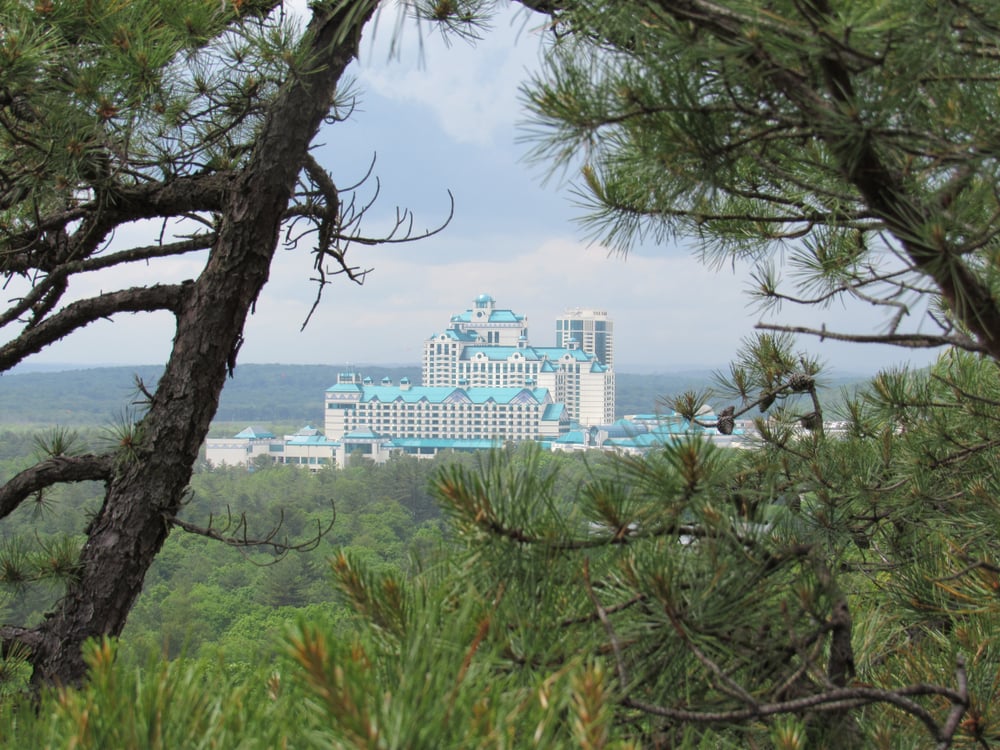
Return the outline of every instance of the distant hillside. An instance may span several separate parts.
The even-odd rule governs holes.
[[[39,372],[4,374],[0,379],[0,421],[6,426],[14,424],[50,424],[83,425],[108,424],[125,411],[130,403],[136,400],[135,376],[139,376],[147,384],[155,383],[163,367],[128,367],[101,368],[55,372]]]
[[[110,423],[138,399],[134,382],[136,374],[149,386],[153,386],[162,372],[162,367],[140,366],[136,367],[107,367],[59,372],[38,372],[23,374],[8,374],[0,377],[0,424],[33,424],[101,425]],[[322,424],[323,419],[323,392],[335,383],[340,367],[318,365],[240,365],[224,388],[215,420],[223,422],[306,423]],[[396,381],[404,375],[419,381],[419,367],[377,367],[362,370],[378,380],[387,375]]]
[[[136,400],[135,377],[139,376],[148,387],[154,385],[163,368],[152,366],[110,367],[54,372],[14,373],[0,377],[0,426],[25,425],[106,425],[115,420]],[[326,365],[248,365],[240,365],[223,390],[216,421],[229,423],[306,424],[323,425],[323,392],[335,382],[340,368]],[[712,384],[712,373],[706,370],[675,373],[645,374],[617,373],[617,415],[663,411],[661,400],[688,390],[700,390]],[[420,369],[416,366],[409,367],[372,365],[357,368],[377,381],[388,375],[395,383],[405,376],[415,383],[420,382]]]

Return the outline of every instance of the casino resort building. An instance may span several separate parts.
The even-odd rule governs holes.
[[[587,448],[642,449],[692,426],[657,417],[615,423],[615,392],[613,324],[604,310],[570,309],[556,321],[556,346],[538,347],[529,344],[527,317],[496,306],[494,298],[484,293],[475,299],[472,308],[452,316],[446,328],[424,341],[420,386],[403,379],[396,384],[386,377],[378,381],[353,370],[341,372],[325,393],[323,432],[311,426],[293,435],[279,437],[264,429],[250,427],[229,439],[208,439],[206,456],[210,463],[251,466],[263,456],[279,463],[305,465],[315,470],[332,463],[342,467],[351,456],[362,456],[381,463],[397,452],[426,458],[443,451],[473,451],[526,440],[537,441],[552,450],[578,450]]]

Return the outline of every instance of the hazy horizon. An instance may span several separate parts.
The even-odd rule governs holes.
[[[29,360],[0,375],[0,388],[4,376],[29,375],[33,373],[54,373],[98,369],[118,369],[163,367],[165,362],[130,363],[122,362],[33,362]],[[238,375],[240,367],[253,366],[298,367],[326,367],[356,371],[366,374],[376,374],[366,370],[379,368],[404,369],[420,369],[421,362],[386,361],[382,362],[348,362],[338,363],[308,362],[239,362],[234,373]],[[729,362],[714,364],[683,363],[667,366],[648,364],[644,366],[640,364],[615,368],[616,374],[633,375],[680,375],[691,373],[699,374],[727,370],[729,366]],[[879,368],[867,371],[836,368],[830,367],[823,374],[838,377],[870,377],[877,373]]]

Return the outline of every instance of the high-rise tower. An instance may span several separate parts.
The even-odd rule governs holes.
[[[600,363],[609,368],[614,368],[613,329],[613,321],[609,319],[607,311],[581,308],[573,308],[565,311],[563,315],[556,320],[556,347],[569,347],[572,340],[576,340],[576,345],[585,352],[595,355]]]

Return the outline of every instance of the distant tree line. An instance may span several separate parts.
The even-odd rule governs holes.
[[[136,377],[148,386],[156,383],[162,368],[151,366],[124,366],[22,374],[9,374],[0,379],[0,409],[5,425],[60,425],[77,426],[106,424],[120,415],[129,403],[139,399]],[[224,387],[215,422],[312,425],[323,426],[323,392],[336,382],[337,374],[344,368],[330,365],[247,364],[239,366]],[[648,374],[616,373],[616,416],[662,411],[667,400],[688,390],[702,389],[713,381],[712,371],[707,370]],[[377,380],[387,376],[397,383],[405,376],[415,383],[421,382],[419,367],[361,366],[361,371]],[[828,383],[852,382],[852,377]]]

